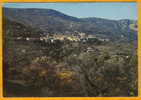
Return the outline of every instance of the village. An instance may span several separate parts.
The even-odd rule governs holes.
[[[74,42],[82,42],[93,41],[97,40],[103,42],[107,42],[111,40],[107,38],[100,38],[96,36],[93,34],[88,34],[81,32],[76,32],[78,31],[75,32],[71,34],[63,34],[59,33],[61,34],[53,33],[42,33],[45,35],[38,37],[23,37],[25,38],[21,37],[17,37],[16,40],[20,40],[33,41],[49,42],[53,43],[53,42],[57,40],[62,41],[69,40],[67,41]]]

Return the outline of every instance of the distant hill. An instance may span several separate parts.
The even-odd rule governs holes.
[[[11,20],[10,20],[6,18],[4,18],[3,21],[3,27],[4,25],[3,30],[5,34],[4,37],[5,38],[20,37],[37,37],[42,36],[42,32],[43,33],[41,30],[37,29],[36,29],[28,25],[25,25],[21,23]]]
[[[56,33],[60,34],[61,33],[66,34],[70,34],[76,32],[83,32],[89,34],[94,34],[97,36],[108,38],[112,40],[118,40],[122,38],[122,40],[131,41],[136,41],[137,39],[137,22],[134,20],[125,19],[119,20],[111,20],[99,18],[91,17],[93,18],[78,18],[70,16],[67,15],[55,10],[49,9],[40,9],[30,8],[26,9],[16,8],[3,8],[3,17],[6,19],[11,20],[24,25],[25,26],[29,26],[35,29],[38,29],[44,32],[45,34],[50,33]]]

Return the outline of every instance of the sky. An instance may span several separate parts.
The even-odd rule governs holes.
[[[110,19],[118,20],[121,19],[131,19],[136,20],[137,18],[137,3],[133,2],[125,2],[107,3],[101,2],[101,3],[96,2],[94,3],[6,3],[3,5],[4,7],[15,8],[36,8],[53,9],[59,11],[68,15],[80,18],[92,17],[96,17]]]

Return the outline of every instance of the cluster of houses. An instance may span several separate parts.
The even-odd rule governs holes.
[[[86,42],[87,40],[94,39],[92,40],[97,39],[100,41],[109,41],[109,39],[99,38],[94,35],[89,35],[85,33],[79,32],[80,33],[75,34],[77,33],[73,34],[54,34],[52,35],[48,34],[44,36],[38,38],[36,37],[37,38],[32,37],[28,37],[24,38],[25,39],[23,40],[30,41],[40,41],[49,42],[47,41],[54,42],[56,40],[58,40],[63,41],[68,40],[72,42],[80,42],[78,41]],[[24,39],[22,37],[17,37],[17,40],[19,40]]]

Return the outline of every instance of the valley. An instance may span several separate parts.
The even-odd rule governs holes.
[[[136,21],[126,19],[120,20],[113,20],[97,18],[78,18],[66,15],[60,12],[50,9],[25,9],[7,8],[3,8],[3,59],[3,74],[4,96],[7,97],[111,97],[115,96],[118,97],[137,96],[138,94],[137,90],[138,78],[137,68],[138,64],[137,55],[137,28]]]

